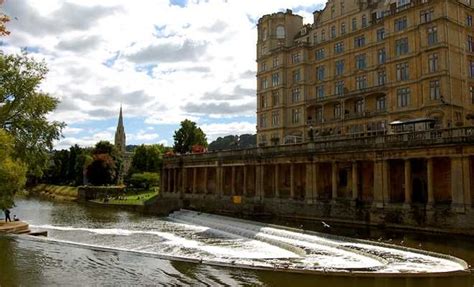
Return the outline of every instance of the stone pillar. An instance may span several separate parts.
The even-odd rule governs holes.
[[[290,199],[294,199],[295,195],[295,187],[294,170],[294,163],[291,163],[290,168]]]
[[[464,156],[462,160],[463,164],[463,175],[464,195],[464,201],[465,207],[471,208],[472,202],[471,188],[471,184],[473,184],[471,181],[471,168],[470,159],[467,155],[465,158]]]
[[[182,169],[182,194],[186,193],[187,181],[187,170],[184,166]]]
[[[455,211],[460,212],[464,212],[464,191],[463,158],[460,156],[452,156],[451,159],[451,185],[452,203],[452,207]]]
[[[192,192],[193,194],[197,193],[197,169],[195,166],[193,169],[193,183]]]
[[[247,196],[247,166],[246,163],[243,167],[243,196]]]
[[[319,166],[317,163],[313,163],[312,175],[313,179],[312,183],[313,187],[313,201],[317,201],[317,200],[319,197],[318,181],[319,171]]]
[[[434,183],[433,162],[433,158],[428,158],[427,163],[427,181],[428,195],[427,204],[429,205],[433,205],[434,203]]]
[[[374,202],[378,207],[383,208],[384,204],[388,204],[389,200],[389,184],[388,161],[384,160],[376,160],[374,164]]]
[[[205,167],[204,170],[204,193],[207,194],[208,192],[208,167]]]
[[[170,169],[167,169],[167,187],[166,189],[168,193],[171,193],[171,175],[170,177],[171,172]]]
[[[231,194],[233,197],[236,193],[235,184],[236,184],[235,179],[236,170],[235,166],[232,166],[231,173]]]
[[[167,169],[163,168],[162,168],[161,172],[160,187],[160,192],[167,192],[166,187],[167,183],[166,172],[167,174]]]
[[[223,189],[224,185],[223,180],[223,167],[220,165],[216,167],[216,190],[218,195],[221,196],[223,195]]]
[[[332,201],[334,201],[337,199],[338,183],[338,169],[337,164],[336,162],[332,162]]]
[[[412,202],[412,183],[411,164],[410,159],[406,159],[405,162],[405,170],[404,168],[405,176],[405,184],[404,182],[405,190],[405,199],[404,201],[405,207],[410,207],[410,206]]]
[[[262,165],[258,164],[260,165],[256,165],[255,170],[256,170],[255,183],[255,196],[257,200],[261,201],[263,197],[262,182],[262,178],[263,174],[262,169]]]
[[[305,199],[306,203],[311,204],[313,203],[313,178],[313,163],[307,163],[306,166],[306,176]]]
[[[358,199],[358,192],[359,194],[358,187],[358,164],[357,162],[353,162],[352,165],[352,200],[355,201]]]
[[[279,165],[277,164],[275,164],[274,181],[274,190],[275,198],[279,198],[280,197],[279,190]]]
[[[384,204],[386,204],[390,203],[390,194],[389,189],[390,191],[390,172],[389,161],[387,160],[383,160],[382,165],[382,186],[383,198]]]

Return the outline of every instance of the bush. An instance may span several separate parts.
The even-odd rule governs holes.
[[[141,188],[148,189],[153,186],[158,186],[159,184],[160,177],[158,173],[145,172],[143,173],[135,173],[130,177],[129,184],[133,186],[133,187],[137,187]]]

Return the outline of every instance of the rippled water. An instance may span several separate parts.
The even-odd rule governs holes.
[[[234,268],[214,267],[202,264],[186,263],[160,259],[148,254],[132,253],[119,250],[99,250],[82,246],[58,243],[53,244],[19,238],[0,238],[0,286],[24,286],[65,285],[71,286],[102,285],[153,285],[176,286],[188,285],[199,286],[253,286],[257,285],[276,286],[312,286],[319,284],[338,286],[472,286],[470,277],[456,278],[452,277],[423,279],[411,278],[380,279],[372,278],[341,278],[328,276],[291,274],[279,272],[245,270]],[[89,245],[140,251],[148,253],[173,254],[185,257],[189,256],[231,260],[242,258],[264,262],[266,258],[291,258],[295,254],[286,249],[260,241],[244,239],[240,237],[230,238],[228,234],[218,234],[207,227],[150,217],[126,212],[66,203],[53,203],[33,199],[19,200],[13,212],[29,223],[41,229],[48,229],[50,239],[82,243]],[[421,248],[448,253],[463,258],[471,264],[474,262],[474,247],[470,239],[456,239],[445,237],[399,234],[381,234],[377,231],[341,229],[333,228],[331,232],[344,233],[361,237],[369,237],[416,246],[422,241]],[[162,240],[162,244],[157,244],[157,240]]]

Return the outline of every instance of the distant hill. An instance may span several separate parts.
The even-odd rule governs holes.
[[[239,149],[243,149],[256,147],[256,135],[248,134],[244,134],[239,136],[237,135],[229,135],[224,137],[220,137],[215,140],[209,144],[208,149],[210,151],[226,150]]]

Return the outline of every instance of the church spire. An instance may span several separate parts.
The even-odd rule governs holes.
[[[115,145],[118,151],[123,153],[125,152],[126,142],[126,137],[123,123],[122,106],[121,104],[120,109],[118,123],[117,128],[115,134]]]

